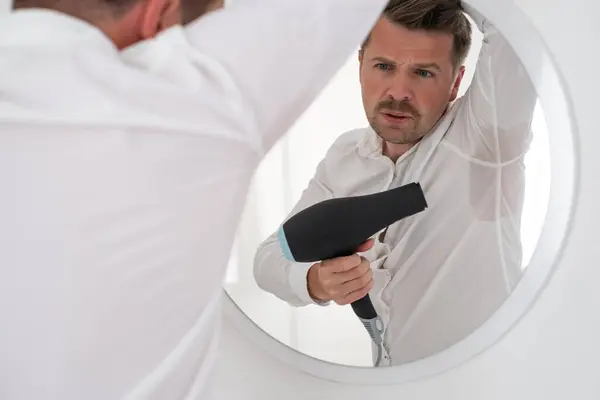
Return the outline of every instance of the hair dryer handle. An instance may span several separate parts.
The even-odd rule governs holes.
[[[364,320],[370,320],[377,317],[377,314],[370,298],[368,294],[362,298],[351,303],[354,313],[360,318]]]

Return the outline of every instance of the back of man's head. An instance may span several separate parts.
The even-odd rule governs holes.
[[[216,4],[222,4],[223,0],[14,0],[13,9],[39,8],[54,10],[88,22],[101,30],[121,49],[143,40],[151,38],[163,30],[175,24],[188,23],[199,17]]]
[[[193,21],[202,15],[208,12],[217,10],[224,7],[224,0],[209,0],[205,1],[189,0],[180,0],[181,14],[181,23],[185,25]]]

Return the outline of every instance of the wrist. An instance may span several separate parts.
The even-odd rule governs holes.
[[[319,264],[313,264],[309,269],[307,275],[307,288],[309,296],[315,301],[320,302],[331,301],[327,297],[322,287],[318,278],[318,268]]]

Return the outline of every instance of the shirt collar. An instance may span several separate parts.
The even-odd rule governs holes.
[[[117,48],[109,38],[100,30],[87,22],[57,11],[38,8],[22,9],[13,11],[0,18],[0,45],[38,45],[42,44],[53,45],[69,45],[75,42],[87,41],[86,45],[93,45],[117,53]]]
[[[370,125],[369,127],[364,129],[364,133],[357,142],[356,149],[359,155],[363,157],[369,157],[375,155],[381,155],[383,148],[383,140],[376,133]]]

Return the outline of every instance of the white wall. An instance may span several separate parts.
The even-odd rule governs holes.
[[[241,224],[235,253],[232,258],[229,273],[231,278],[226,285],[228,292],[245,313],[266,331],[280,341],[311,356],[334,363],[362,366],[372,365],[370,339],[350,308],[333,305],[325,308],[315,307],[292,308],[282,301],[258,288],[252,276],[252,263],[255,250],[260,242],[273,233],[298,200],[326,151],[339,135],[346,131],[368,125],[363,109],[358,78],[358,61],[356,53],[348,61],[317,100],[295,125],[284,139],[270,152],[255,175]],[[527,189],[523,213],[522,236],[525,267],[535,247],[545,216],[550,180],[548,137],[542,109],[538,107],[533,123],[534,139],[526,159]],[[482,36],[478,29],[474,27],[474,44],[466,63],[466,72],[460,95],[464,94],[471,81],[480,49]]]

